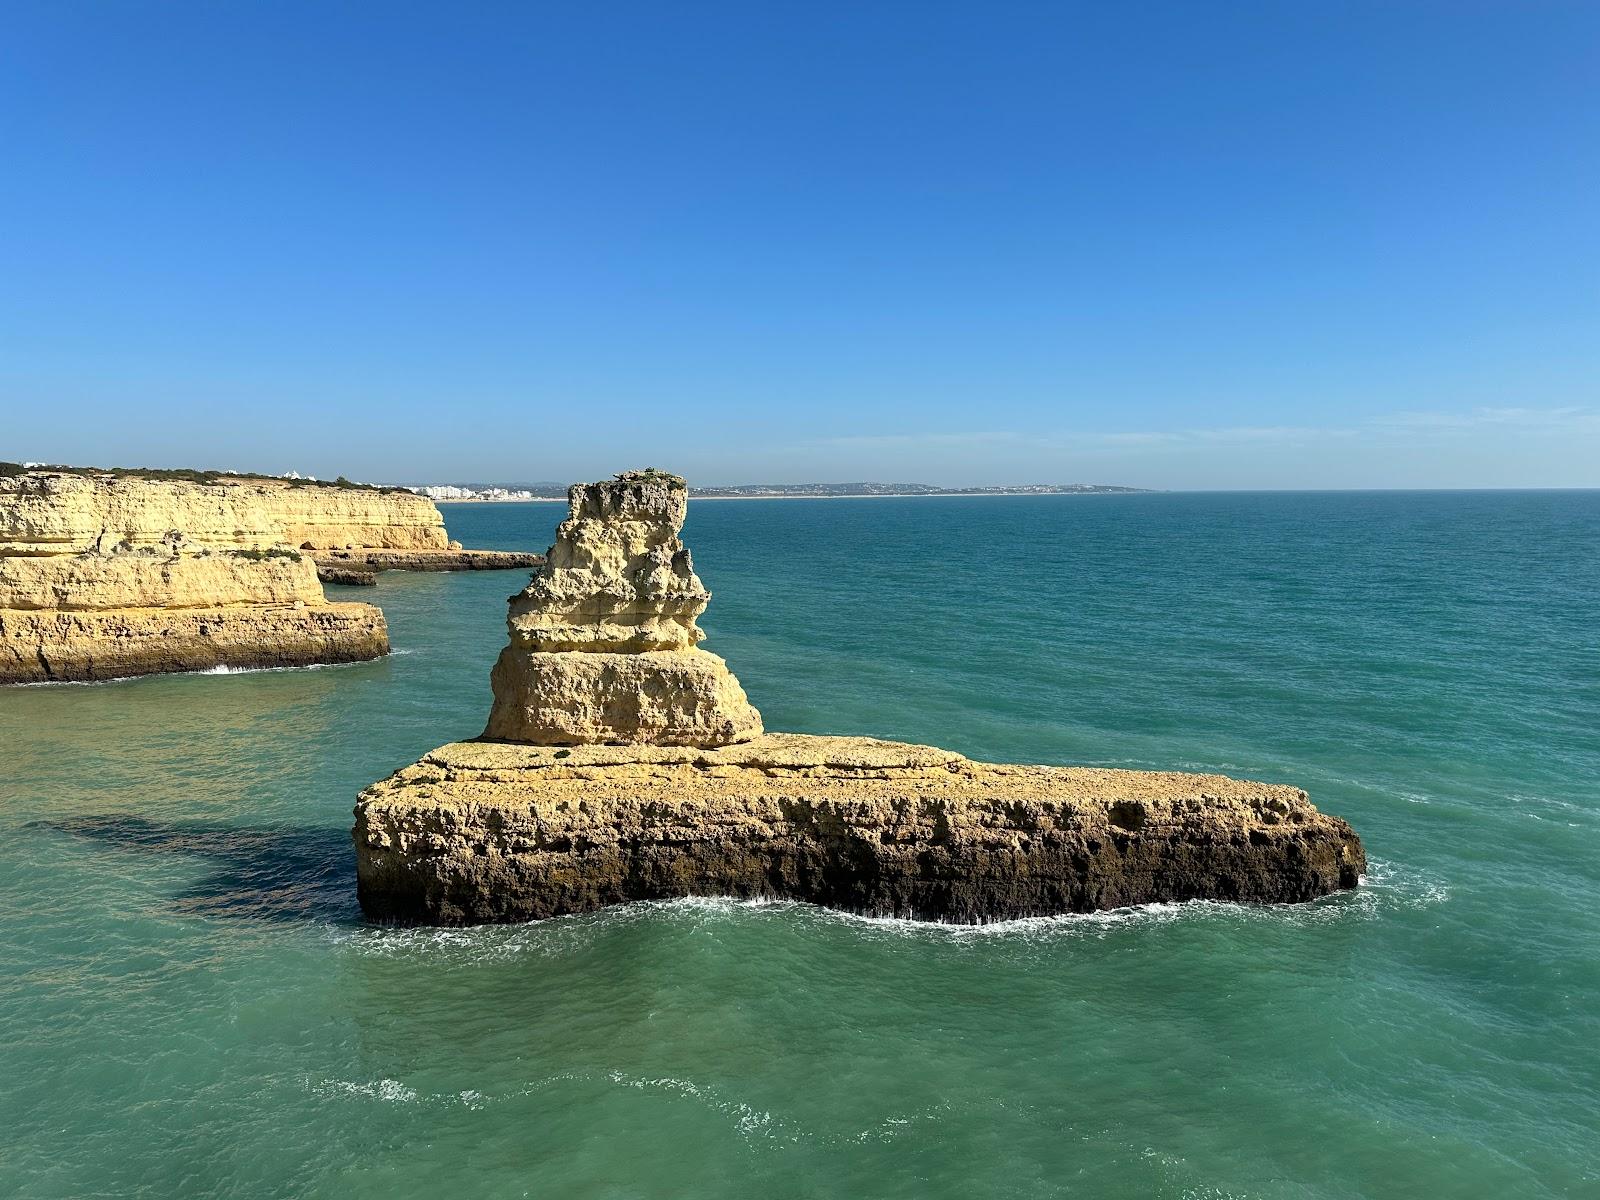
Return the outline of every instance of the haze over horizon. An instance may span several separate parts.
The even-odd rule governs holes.
[[[0,50],[0,229],[0,459],[206,467],[425,483],[590,479],[652,463],[704,484],[899,481],[955,486],[1093,482],[1159,489],[1600,486],[1600,92],[1600,7],[1583,4],[964,5],[596,7],[135,3],[112,5],[13,4]]]

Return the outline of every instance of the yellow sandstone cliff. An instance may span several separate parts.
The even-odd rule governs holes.
[[[447,550],[450,545],[442,516],[430,499],[404,491],[357,487],[344,488],[273,479],[224,477],[213,483],[159,480],[131,475],[37,471],[0,479],[0,554],[76,553],[109,538],[109,545],[125,541],[135,547],[159,544],[171,531],[181,531],[196,548],[261,549],[282,546],[312,550],[362,548],[409,550]]]
[[[345,545],[358,537],[382,545],[443,549],[448,544],[437,508],[421,497],[369,489],[297,488],[276,480],[227,480],[214,483],[157,480],[137,476],[40,471],[0,478],[0,683],[88,680],[216,667],[292,666],[369,659],[389,652],[383,613],[370,605],[327,602],[313,560],[298,548],[303,545]]]

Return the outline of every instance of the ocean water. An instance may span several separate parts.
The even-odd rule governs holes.
[[[981,758],[1217,771],[1298,784],[1359,829],[1373,863],[1361,890],[1300,908],[1182,905],[967,929],[864,920],[788,903],[669,902],[523,926],[444,931],[366,927],[357,910],[348,829],[356,791],[437,744],[479,732],[507,599],[522,574],[383,575],[377,589],[328,589],[383,604],[397,653],[372,665],[0,690],[0,1193],[7,1196],[648,1197],[1600,1197],[1600,493],[1593,493],[1267,494],[693,503],[687,535],[715,598],[703,624],[773,728],[929,741]],[[544,548],[562,507],[447,506],[451,532],[470,546]]]

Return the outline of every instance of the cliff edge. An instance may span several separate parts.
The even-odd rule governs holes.
[[[224,476],[213,482],[156,479],[134,474],[39,470],[0,478],[0,554],[64,552],[93,545],[103,532],[134,547],[156,545],[171,531],[180,531],[195,549],[266,549],[279,546],[311,551],[350,547],[445,551],[451,547],[441,514],[430,500],[405,491],[358,487],[320,486],[278,479]]]
[[[403,489],[337,485],[290,479],[223,475],[170,479],[146,473],[70,469],[39,469],[0,476],[0,555],[49,553],[96,544],[103,531],[134,548],[157,545],[168,532],[179,530],[195,549],[246,549],[293,548],[308,554],[326,583],[370,583],[366,576],[385,570],[443,571],[530,568],[542,561],[538,554],[467,549],[449,538],[441,513],[430,499]]]
[[[364,660],[389,652],[384,615],[370,605],[327,602],[313,560],[288,544],[282,522],[292,515],[304,537],[315,527],[347,533],[366,520],[335,494],[295,510],[268,502],[291,489],[32,471],[0,478],[0,683],[82,681],[222,666],[261,667]],[[415,537],[430,538],[426,525],[416,525]]]

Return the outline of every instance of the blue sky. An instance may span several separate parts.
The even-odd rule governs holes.
[[[306,471],[388,481],[573,479],[652,462],[705,482],[900,479],[961,484],[1092,480],[1163,488],[1600,485],[1600,5],[1592,3],[940,3],[582,4],[12,3],[0,49],[0,458]]]

